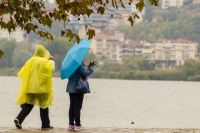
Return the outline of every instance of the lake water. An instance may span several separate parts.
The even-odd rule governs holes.
[[[200,82],[167,81],[152,81],[120,80],[96,79],[89,79],[92,93],[86,94],[83,105],[81,117],[83,125],[87,127],[117,127],[154,128],[200,128]],[[0,77],[0,127],[14,127],[13,120],[20,111],[20,107],[15,104],[15,101],[20,82],[17,77]],[[54,94],[54,102],[50,109],[50,116],[51,124],[56,127],[67,127],[68,123],[68,113],[69,99],[68,95],[65,91],[67,80],[62,81],[58,78],[53,78]],[[40,123],[39,110],[36,106],[23,123],[23,127],[40,127],[41,121]],[[133,121],[136,124],[132,124]]]

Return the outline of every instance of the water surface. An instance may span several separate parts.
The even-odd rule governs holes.
[[[200,82],[167,81],[153,81],[121,80],[95,79],[89,79],[92,93],[85,95],[82,111],[82,124],[87,127],[115,127],[124,128],[128,127],[143,128],[200,128]],[[20,107],[15,104],[15,101],[20,82],[17,77],[0,77],[0,127],[14,127],[13,120],[20,111]],[[51,124],[56,127],[67,127],[68,123],[68,113],[69,99],[68,95],[65,91],[67,80],[61,80],[58,78],[54,78],[53,83],[55,96],[53,105],[50,108],[50,114]],[[40,120],[38,107],[35,107],[33,110],[23,123],[23,127],[40,127],[41,122]],[[132,124],[133,121],[136,124]]]

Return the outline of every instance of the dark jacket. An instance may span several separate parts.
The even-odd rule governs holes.
[[[83,65],[81,65],[69,78],[68,80],[67,89],[66,91],[69,93],[78,93],[75,89],[75,88],[77,84],[77,83],[81,77],[82,75],[82,77],[86,77],[90,75],[93,71],[94,70],[90,67],[86,67]]]

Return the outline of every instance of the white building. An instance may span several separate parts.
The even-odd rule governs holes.
[[[191,59],[197,60],[197,49],[198,43],[193,42],[186,40],[180,39],[176,39],[178,40],[173,40],[161,41],[153,42],[152,44],[154,47],[154,60],[160,62],[164,69],[165,68],[170,67],[170,65],[177,66],[182,65],[184,64],[186,60]]]
[[[119,53],[119,48],[118,46],[124,42],[125,36],[124,38],[124,33],[122,33],[118,31],[111,29],[106,29],[104,30],[99,32],[97,36],[96,36],[92,39],[92,43],[91,50],[96,56],[100,58],[105,57],[111,60],[119,60],[120,57],[119,56],[118,51]]]
[[[183,6],[183,0],[161,0],[161,7],[162,9],[166,9],[170,7],[175,7],[179,8]]]
[[[200,4],[200,0],[193,0],[192,3],[195,4]]]
[[[107,32],[99,34],[98,36],[93,39],[92,46],[92,52],[98,57],[105,57],[111,60],[118,61],[118,62],[122,61],[123,58],[127,56],[132,57],[142,57],[147,60],[152,61],[156,63],[157,68],[169,69],[175,67],[175,66],[179,66],[184,64],[186,60],[190,59],[197,60],[198,48],[198,43],[187,40],[182,39],[172,40],[160,40],[153,42],[138,41],[130,40],[125,40],[122,33],[118,32],[108,31]],[[110,33],[110,37],[108,33]]]
[[[24,31],[23,31],[19,29],[17,29],[9,34],[9,32],[8,31],[3,29],[4,30],[0,30],[0,37],[1,39],[5,39],[14,40],[18,42],[22,42],[25,38],[24,37]]]

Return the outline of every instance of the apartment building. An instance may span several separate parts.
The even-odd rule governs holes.
[[[182,0],[161,0],[161,7],[162,9],[166,9],[170,7],[175,7],[179,8],[183,6],[183,2],[185,1]]]
[[[170,68],[174,66],[178,66],[184,64],[187,59],[192,59],[196,60],[197,58],[197,52],[198,48],[197,47],[198,45],[199,44],[191,41],[180,39],[176,39],[178,40],[164,40],[160,41],[152,42],[152,44],[154,47],[154,53],[153,51],[154,56],[154,60],[163,68]]]
[[[193,42],[188,40],[181,39],[173,40],[161,40],[150,42],[143,41],[125,40],[124,37],[123,33],[121,33],[117,31],[111,30],[107,30],[107,31],[100,34],[100,32],[97,37],[94,38],[92,42],[92,52],[98,57],[105,57],[111,60],[114,60],[119,62],[126,56],[135,57],[133,56],[139,57],[137,56],[142,57],[148,60],[153,61],[155,62],[157,67],[159,68],[168,69],[184,64],[187,59],[192,59],[196,60],[197,59],[197,55],[198,43]]]
[[[98,34],[93,40],[92,38],[92,43],[91,50],[97,57],[101,58],[105,57],[111,60],[119,60],[119,45],[120,45],[124,42],[125,38],[124,37],[124,33],[122,33],[113,29],[106,29],[102,31],[98,33]]]
[[[200,0],[193,0],[192,3],[195,4],[200,4]]]

